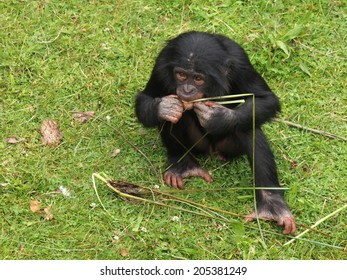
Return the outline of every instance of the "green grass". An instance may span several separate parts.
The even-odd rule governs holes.
[[[137,123],[134,113],[134,95],[145,86],[156,56],[166,40],[184,31],[195,30],[223,33],[242,44],[249,54],[252,62],[283,102],[281,118],[303,125],[323,130],[346,137],[346,80],[346,6],[340,1],[153,1],[25,1],[9,0],[0,2],[0,157],[0,259],[346,259],[347,233],[346,210],[319,224],[315,231],[285,247],[280,246],[289,240],[275,224],[261,221],[261,226],[264,232],[264,243],[261,239],[256,223],[244,225],[220,222],[180,211],[149,205],[131,204],[118,198],[101,181],[97,181],[97,188],[103,204],[112,217],[101,206],[93,189],[91,174],[104,172],[116,180],[125,180],[149,187],[160,185],[162,190],[168,189],[151,170],[146,160],[112,130],[96,120],[81,125],[72,119],[70,111],[95,111],[100,118],[110,117],[109,123],[121,131],[148,156],[159,172],[164,170],[165,154],[156,129],[144,129]],[[282,186],[289,188],[286,198],[297,220],[299,233],[347,203],[346,195],[347,143],[285,126],[279,123],[271,123],[264,127],[276,156]],[[225,166],[213,159],[202,159],[202,165],[213,172],[215,182],[210,186],[199,179],[188,180],[187,189],[252,186],[251,175],[246,159],[242,158]],[[252,190],[232,190],[226,191],[183,193],[182,197],[210,206],[242,214],[250,212],[253,206]],[[56,120],[64,136],[63,142],[57,147],[47,147],[42,144],[39,129],[43,120],[49,118]],[[30,212],[30,200],[39,200],[43,208],[52,205],[53,220],[47,222],[41,214]],[[8,144],[5,139],[12,136],[27,139],[19,144]],[[71,191],[72,197],[66,197],[56,192],[61,185]],[[122,150],[116,158],[111,156],[116,148]],[[297,169],[292,169],[289,161],[297,161]]]

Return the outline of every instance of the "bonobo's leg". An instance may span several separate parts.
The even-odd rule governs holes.
[[[255,186],[258,188],[264,188],[260,190],[256,189],[256,212],[250,214],[245,217],[246,221],[251,221],[256,219],[257,214],[260,219],[276,221],[279,225],[284,227],[283,234],[294,234],[296,226],[294,218],[285,201],[284,200],[284,191],[276,189],[277,190],[267,189],[268,188],[275,188],[279,187],[279,183],[277,175],[276,165],[273,154],[261,129],[256,129],[255,162]],[[241,135],[241,139],[244,139],[243,145],[244,144],[249,161],[252,167],[252,132],[250,132],[245,135]]]
[[[184,186],[183,179],[190,177],[202,177],[205,181],[209,182],[213,182],[211,175],[205,170],[200,167],[198,163],[193,160],[188,154],[187,156],[178,163],[176,161],[180,159],[176,157],[169,157],[169,166],[167,170],[164,174],[164,181],[166,184],[176,188],[183,188]]]

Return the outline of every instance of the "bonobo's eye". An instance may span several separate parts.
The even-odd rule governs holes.
[[[176,72],[176,78],[180,81],[186,81],[187,79],[187,75],[183,72]]]
[[[195,76],[194,79],[194,83],[198,86],[200,86],[204,84],[205,82],[203,78],[199,76]]]

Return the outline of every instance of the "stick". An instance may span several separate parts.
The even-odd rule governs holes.
[[[314,133],[318,134],[323,135],[331,139],[339,139],[346,142],[347,140],[347,138],[329,133],[321,130],[314,129],[304,126],[288,121],[277,118],[272,119],[277,122],[286,124],[286,125],[304,130]]]
[[[243,97],[252,96],[255,94],[251,93],[246,93],[242,94],[228,95],[223,96],[219,96],[204,98],[198,99],[191,101],[193,103],[198,102],[211,101],[225,99],[229,99]]]
[[[213,216],[212,214],[202,213],[201,213],[187,209],[180,207],[178,207],[171,205],[158,201],[148,199],[136,196],[130,194],[124,193],[111,186],[106,177],[105,179],[101,174],[93,173],[92,178],[97,178],[104,182],[111,190],[121,197],[134,200],[141,202],[147,203],[169,208],[193,214],[205,217],[218,220],[225,222],[229,222],[232,221],[228,219],[221,216]],[[98,197],[96,186],[94,189],[96,193]],[[99,201],[100,203],[101,201],[98,196]],[[204,211],[201,208],[200,211]],[[96,181],[93,181],[93,185],[94,183]],[[104,207],[103,208],[106,210]],[[109,214],[107,211],[106,212]]]

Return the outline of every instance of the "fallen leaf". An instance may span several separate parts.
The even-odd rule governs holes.
[[[36,200],[31,200],[30,203],[30,210],[35,213],[42,213],[42,211],[40,209],[40,202]]]
[[[95,116],[95,112],[93,111],[89,111],[85,112],[76,112],[72,114],[74,115],[72,115],[74,119],[80,123],[85,123],[89,120]]]
[[[124,249],[121,250],[121,254],[124,258],[125,257],[129,254],[128,250]]]
[[[51,208],[52,206],[51,205],[49,206],[44,209],[45,215],[45,219],[49,221],[53,220],[54,218],[53,214],[51,212]]]
[[[40,131],[40,132],[42,136],[42,143],[46,145],[53,146],[55,146],[59,144],[59,143],[62,139],[62,134],[59,129],[57,124],[54,120],[50,119],[46,120],[44,120],[41,126]]]
[[[304,172],[310,173],[312,171],[307,164],[304,164],[302,168]]]
[[[21,252],[25,250],[25,248],[24,244],[20,244],[18,247],[19,252]]]
[[[120,149],[116,149],[112,154],[112,157],[115,157],[119,155],[121,151]]]
[[[26,139],[24,138],[19,138],[19,140],[16,136],[12,136],[8,138],[7,137],[6,142],[10,144],[15,144],[26,141]]]
[[[297,169],[298,167],[298,162],[296,161],[291,161],[291,169]]]

